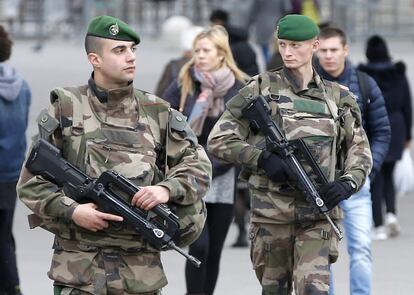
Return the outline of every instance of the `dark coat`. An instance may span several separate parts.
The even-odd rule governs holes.
[[[380,89],[374,79],[369,78],[368,83],[370,91],[370,101],[366,106],[367,109],[364,109],[364,105],[361,96],[360,86],[358,80],[356,68],[347,61],[343,72],[339,77],[335,78],[331,76],[318,65],[317,70],[322,77],[330,81],[335,81],[349,88],[351,92],[355,94],[357,98],[357,102],[361,110],[363,126],[366,132],[370,145],[373,161],[373,165],[370,177],[372,179],[380,169],[382,164],[386,157],[389,147],[391,134],[390,127],[384,100]]]
[[[174,80],[162,95],[162,98],[169,102],[171,105],[171,107],[178,110],[179,108],[181,92],[181,88],[176,80]],[[183,114],[188,117],[190,114],[201,91],[201,84],[193,79],[195,89],[194,93],[187,96],[186,102],[184,107]],[[219,117],[215,118],[207,117],[204,124],[202,134],[198,138],[199,143],[207,150],[207,140],[210,133],[214,125],[218,121]],[[224,164],[211,155],[209,155],[213,168],[213,178],[222,174],[228,171],[234,165]],[[237,80],[234,84],[228,91],[224,97],[224,102],[226,103],[234,96],[239,93],[237,91],[243,87],[243,83]]]
[[[248,34],[247,30],[240,28],[233,27],[228,25],[224,25],[229,35],[229,41],[232,53],[234,58],[237,65],[242,71],[251,76],[257,75],[259,71],[256,58],[256,54],[252,47],[248,42]]]
[[[28,124],[28,118],[31,99],[31,94],[29,86],[16,70],[6,63],[0,63],[0,187],[0,209],[14,210],[16,199],[16,193],[15,188],[25,156],[26,150],[26,131]]]
[[[31,101],[31,92],[29,86],[26,81],[19,78],[21,76],[9,77],[5,77],[0,72],[0,182],[10,182],[18,180],[22,164],[24,160],[26,151],[26,137],[25,133],[27,128],[28,122],[29,109]],[[13,97],[6,92],[11,92],[13,82],[19,79],[21,80],[20,84]]]
[[[180,69],[181,69],[184,64],[190,60],[190,57],[184,55],[184,56],[181,57],[177,59],[173,59],[168,62],[163,71],[163,73],[159,80],[155,91],[155,95],[162,97],[162,95],[167,88],[171,83],[172,81],[178,77]]]
[[[405,74],[406,68],[403,62],[392,63],[388,62],[381,62],[379,63],[369,63],[365,65],[359,65],[358,69],[368,74],[375,79],[382,92],[385,99],[386,107],[388,113],[391,126],[391,143],[389,151],[385,160],[387,162],[393,162],[398,160],[401,158],[405,143],[411,140],[412,117],[411,96],[408,82]]]

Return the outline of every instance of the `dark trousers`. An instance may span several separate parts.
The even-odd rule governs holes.
[[[200,236],[189,248],[189,253],[199,259],[202,263],[199,269],[191,264],[187,262],[185,272],[186,278],[186,285],[188,294],[204,294],[209,295],[213,294],[218,277],[221,254],[227,233],[234,215],[234,206],[231,204],[207,203],[207,219],[203,230]]]
[[[12,183],[0,183],[0,197],[7,195],[7,198],[13,200],[11,204],[7,204],[6,208],[0,207],[0,294],[16,294],[15,288],[19,285],[19,281],[17,269],[15,250],[15,242],[12,233],[13,220],[16,195],[16,182]]]
[[[396,213],[396,206],[395,189],[393,179],[393,173],[395,165],[395,162],[384,162],[381,168],[371,185],[372,210],[373,212],[374,226],[377,227],[383,225],[383,203],[385,200],[386,210],[387,213]]]

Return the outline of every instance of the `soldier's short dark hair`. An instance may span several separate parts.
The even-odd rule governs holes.
[[[85,38],[85,49],[87,54],[92,53],[102,54],[102,38],[94,36],[87,35]]]
[[[346,35],[344,31],[338,27],[334,26],[327,26],[323,28],[322,28],[319,35],[319,39],[326,39],[334,37],[339,37],[341,42],[344,47],[347,43]]]
[[[2,62],[6,61],[10,58],[11,54],[12,46],[13,43],[9,36],[8,32],[4,29],[4,27],[0,25],[0,62]]]

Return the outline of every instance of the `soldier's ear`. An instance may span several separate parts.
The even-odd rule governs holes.
[[[88,56],[87,55],[89,61],[94,68],[97,68],[101,67],[101,58],[98,54],[94,53],[89,53]]]
[[[320,43],[318,39],[315,39],[312,45],[312,49],[313,53],[317,53],[315,52],[319,49],[319,45]]]

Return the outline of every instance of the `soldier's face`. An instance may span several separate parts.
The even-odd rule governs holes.
[[[133,41],[122,41],[107,39],[102,39],[102,49],[100,54],[93,53],[88,55],[89,60],[93,64],[95,71],[95,79],[99,80],[100,86],[110,89],[111,88],[124,87],[135,78],[135,66],[136,58],[135,54],[136,46]]]
[[[195,66],[202,71],[210,72],[216,70],[220,67],[222,63],[223,57],[219,55],[219,53],[216,47],[212,41],[207,38],[202,38],[195,43],[194,50]]]
[[[337,77],[343,72],[345,65],[345,61],[348,54],[348,46],[343,44],[340,37],[332,37],[325,39],[320,39],[320,44],[319,48],[317,52],[317,56],[320,64],[324,70],[332,76]]]
[[[318,47],[318,40],[296,41],[289,40],[283,39],[279,39],[278,42],[279,51],[283,60],[285,67],[292,69],[298,69],[302,67],[311,65],[312,60],[312,56]]]

